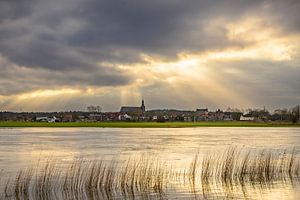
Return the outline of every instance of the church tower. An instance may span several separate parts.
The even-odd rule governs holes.
[[[144,113],[145,111],[145,107],[144,100],[142,100],[142,103],[141,108]]]

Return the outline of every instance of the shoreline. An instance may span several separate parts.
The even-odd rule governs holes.
[[[221,121],[211,122],[165,122],[161,123],[155,122],[58,122],[54,123],[42,122],[26,122],[4,121],[0,121],[0,128],[26,128],[39,127],[44,128],[48,127],[53,128],[64,128],[85,127],[108,128],[178,128],[201,127],[300,127],[300,123],[295,124],[286,122],[245,122],[235,121],[225,122]]]

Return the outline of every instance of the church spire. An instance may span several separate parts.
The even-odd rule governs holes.
[[[144,99],[142,99],[142,103],[141,108],[143,112],[145,112],[145,108]]]

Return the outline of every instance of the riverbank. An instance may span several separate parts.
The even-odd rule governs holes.
[[[280,122],[282,123],[276,122],[269,123],[259,122],[240,122],[236,121],[224,122],[225,121],[219,122],[166,122],[162,123],[154,122],[64,122],[66,123],[61,122],[57,123],[37,122],[24,122],[4,121],[0,121],[0,127],[46,127],[96,127],[103,128],[107,127],[112,128],[174,128],[197,127],[300,127],[300,124],[287,123]]]

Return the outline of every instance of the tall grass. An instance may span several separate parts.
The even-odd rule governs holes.
[[[201,166],[202,170],[201,177],[202,182],[207,182],[212,179],[223,183],[230,184],[248,182],[256,183],[269,182],[286,179],[293,179],[299,177],[299,159],[295,153],[295,149],[289,154],[286,153],[286,150],[281,153],[277,154],[270,150],[253,151],[245,150],[247,151],[240,150],[236,148],[228,148],[222,156],[212,155],[206,155],[203,159],[202,165]]]
[[[284,151],[280,153],[276,153],[270,150],[264,150],[258,151],[233,148],[229,148],[222,154],[215,154],[213,153],[202,156],[198,152],[188,166],[179,172],[172,168],[170,164],[162,162],[159,159],[145,156],[138,158],[130,158],[124,161],[114,159],[108,162],[104,160],[96,161],[88,161],[81,159],[75,160],[66,167],[52,160],[48,160],[44,165],[40,166],[36,169],[32,168],[21,170],[12,178],[4,180],[4,172],[0,171],[0,180],[2,184],[0,195],[0,199],[71,199],[113,199],[117,198],[132,199],[144,199],[153,198],[163,199],[167,193],[168,188],[173,184],[185,185],[185,182],[189,184],[192,193],[197,193],[197,187],[202,190],[204,196],[210,192],[210,187],[217,184],[221,187],[226,187],[234,185],[257,184],[271,184],[272,182],[286,180],[294,180],[299,181],[299,158],[297,157],[295,149],[290,152]]]

